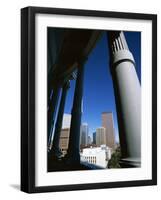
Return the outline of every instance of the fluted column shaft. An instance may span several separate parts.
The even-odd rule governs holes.
[[[68,82],[63,86],[61,99],[59,108],[58,113],[57,119],[55,127],[55,129],[53,143],[51,152],[55,157],[59,158],[62,154],[59,147],[60,137],[60,135],[62,127],[63,116],[64,112],[65,104],[67,93],[67,91],[69,87],[69,82]]]
[[[81,124],[82,106],[83,88],[84,69],[84,63],[80,63],[82,64],[79,64],[78,69],[76,83],[74,97],[73,105],[72,110],[71,126],[70,131],[69,145],[68,148],[67,156],[70,163],[80,163],[80,128]]]
[[[141,163],[141,89],[140,85],[135,68],[135,62],[132,53],[129,51],[127,43],[123,32],[117,31],[108,31],[109,40],[109,44],[111,61],[111,70],[113,81],[115,95],[117,110],[118,121],[119,127],[119,133],[122,156],[120,163],[123,167],[139,167]]]

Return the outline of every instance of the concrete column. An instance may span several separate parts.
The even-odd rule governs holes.
[[[62,125],[64,110],[66,98],[68,87],[69,89],[69,83],[70,85],[69,81],[63,86],[61,99],[59,109],[56,123],[55,128],[53,143],[51,151],[52,156],[54,156],[54,157],[59,159],[61,157],[62,153],[59,147],[60,138],[61,128],[62,130]]]
[[[114,89],[117,109],[118,122],[119,126],[119,133],[120,141],[122,156],[120,163],[122,167],[140,167],[141,163],[141,89],[140,85],[135,68],[135,62],[132,54],[129,50],[123,31],[109,31],[108,33],[109,39],[109,43],[111,67],[111,72],[113,80]]]
[[[73,105],[72,110],[72,116],[71,121],[70,134],[68,150],[67,155],[68,163],[71,164],[79,164],[80,162],[80,128],[81,124],[82,106],[83,88],[84,69],[84,63],[82,63],[78,65],[78,69],[76,83],[74,97]]]
[[[60,88],[59,86],[54,89],[53,90],[53,94],[51,100],[49,102],[48,117],[48,145],[49,149],[50,149],[52,137],[54,124],[55,122],[55,117],[57,106],[60,93]]]

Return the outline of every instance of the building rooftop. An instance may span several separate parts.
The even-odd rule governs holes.
[[[98,153],[103,151],[101,150],[106,150],[111,149],[109,147],[104,144],[103,144],[99,147],[94,147],[90,146],[90,148],[85,148],[84,147],[83,152],[86,152],[87,154],[87,152],[91,154],[93,154]]]
[[[102,114],[113,113],[112,111],[105,111],[103,112],[102,113]]]

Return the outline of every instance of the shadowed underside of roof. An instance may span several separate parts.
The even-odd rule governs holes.
[[[73,29],[68,29],[52,28],[48,28],[48,54],[51,56],[48,56],[48,87],[50,88],[56,84],[60,83],[60,84],[70,77],[71,74],[75,69],[78,65],[78,63],[87,58],[94,47],[99,38],[100,38],[102,31],[97,30]]]

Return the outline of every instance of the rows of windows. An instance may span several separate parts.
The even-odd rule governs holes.
[[[68,140],[64,138],[61,138],[60,143],[60,147],[63,148],[67,148],[68,146]]]
[[[87,160],[89,163],[96,164],[96,156],[85,156],[85,158],[84,156],[85,160]]]

